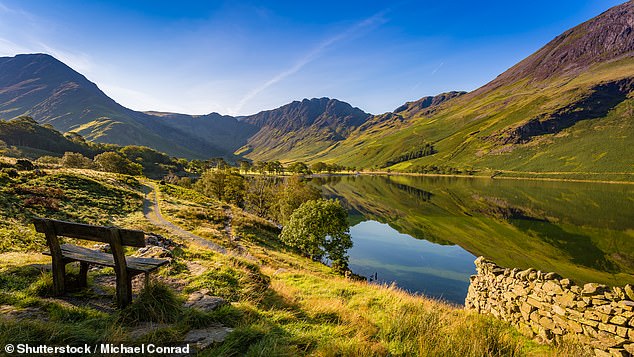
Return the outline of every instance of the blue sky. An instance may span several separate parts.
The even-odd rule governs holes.
[[[0,0],[0,56],[39,52],[49,53],[83,74],[119,103],[136,110],[155,110],[197,114],[214,113],[244,115],[281,106],[293,100],[325,96],[342,100],[374,114],[391,111],[405,102],[451,90],[473,90],[484,84],[564,31],[601,13],[623,0],[493,1],[286,1],[264,2],[229,1],[94,1]]]

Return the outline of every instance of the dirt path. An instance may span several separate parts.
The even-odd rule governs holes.
[[[161,215],[158,203],[157,191],[154,185],[150,183],[145,183],[143,189],[145,194],[143,212],[145,217],[153,224],[167,230],[171,233],[180,237],[186,240],[192,241],[197,244],[218,252],[225,254],[228,253],[226,249],[206,239],[191,233],[179,227],[168,221]],[[151,194],[154,198],[149,198]]]

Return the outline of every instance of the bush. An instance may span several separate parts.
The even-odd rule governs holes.
[[[35,165],[30,161],[26,159],[18,159],[16,163],[16,168],[19,170],[29,171],[35,169]]]
[[[66,152],[62,158],[61,163],[63,167],[72,168],[91,168],[93,164],[93,161],[79,153],[71,152]]]

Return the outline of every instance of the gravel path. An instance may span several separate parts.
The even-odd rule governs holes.
[[[195,242],[197,244],[218,252],[225,254],[227,253],[226,249],[206,239],[191,233],[179,227],[168,221],[161,215],[158,203],[158,193],[154,185],[149,183],[143,185],[143,189],[145,194],[143,212],[145,217],[153,224],[167,230],[171,233],[187,240]],[[149,198],[150,193],[154,192],[154,196],[153,200]]]

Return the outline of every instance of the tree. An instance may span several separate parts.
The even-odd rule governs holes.
[[[288,166],[288,171],[292,173],[299,174],[310,174],[311,172],[308,166],[308,165],[303,162],[295,162]]]
[[[69,168],[91,168],[93,163],[92,160],[86,157],[80,153],[72,152],[65,152],[61,160],[61,166]]]
[[[348,260],[347,251],[353,244],[349,232],[348,216],[346,211],[337,200],[328,200],[321,199],[306,201],[292,213],[289,223],[283,227],[280,238],[286,245],[296,248],[306,255],[320,261],[325,256],[332,261],[332,266],[335,271],[342,273],[348,269]]]
[[[273,179],[265,176],[256,176],[249,179],[246,184],[245,201],[245,208],[256,215],[261,217],[268,218],[270,215],[270,210],[274,202],[275,192],[275,183]]]
[[[123,174],[134,175],[142,175],[142,167],[139,163],[135,163],[115,152],[105,152],[95,156],[94,161],[95,164],[100,170],[105,171]]]
[[[219,200],[238,205],[242,205],[244,200],[244,194],[245,190],[244,185],[244,177],[229,169],[224,169],[220,170],[209,170],[205,171],[195,185],[195,189],[209,197],[213,197]]]
[[[199,180],[196,182],[195,187],[198,191],[209,197],[213,197],[221,201],[223,198],[225,186],[226,172],[223,170],[205,170],[202,174]]]
[[[277,191],[275,195],[274,202],[271,208],[271,218],[284,225],[288,222],[292,213],[305,202],[311,200],[315,200],[321,198],[319,190],[303,181],[300,176],[293,176],[284,180],[282,184],[277,187]]]
[[[250,162],[246,160],[240,160],[239,163],[240,170],[245,173],[249,172],[251,170],[252,166]]]
[[[312,171],[315,172],[320,173],[328,169],[328,165],[322,162],[318,162],[311,165],[311,167]]]
[[[267,162],[265,168],[266,166],[266,171],[271,174],[280,174],[284,172],[284,168],[282,164],[278,161],[273,161],[271,162]]]

